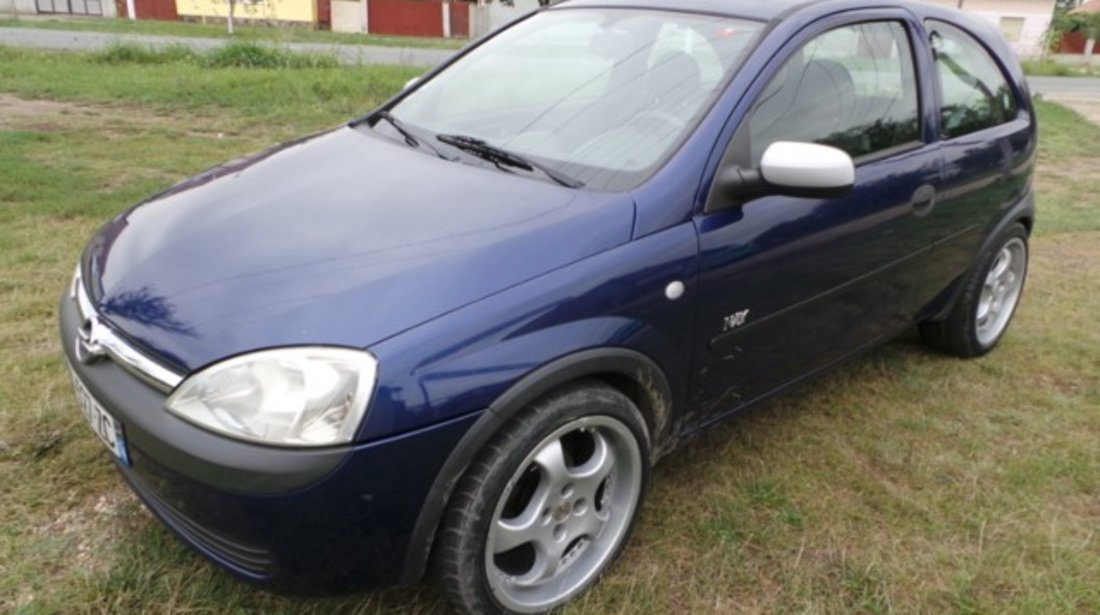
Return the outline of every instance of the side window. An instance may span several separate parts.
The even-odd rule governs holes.
[[[940,22],[930,21],[931,41],[942,96],[941,125],[942,134],[946,138],[956,137],[1008,122],[1015,118],[1018,108],[1014,96],[1002,71],[986,49],[968,34],[953,26]]]
[[[919,106],[912,51],[906,28],[901,22],[885,21],[854,24],[828,31],[807,43],[787,61],[763,91],[735,137],[736,159],[742,167],[758,167],[764,151],[771,143],[782,140],[810,142],[834,146],[857,158],[920,140]]]

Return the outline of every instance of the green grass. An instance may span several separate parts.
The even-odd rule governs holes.
[[[136,104],[148,107],[166,115],[184,111],[205,116],[226,115],[222,131],[259,130],[255,135],[286,137],[305,128],[311,130],[364,113],[399,89],[409,79],[421,73],[418,69],[393,66],[330,68],[290,71],[274,68],[211,68],[191,60],[150,63],[143,61],[117,61],[110,50],[97,54],[61,54],[0,47],[0,88],[23,97],[81,101],[104,104]],[[171,56],[172,50],[159,55]]]
[[[287,49],[257,42],[234,41],[203,53],[182,45],[173,45],[160,50],[130,43],[115,43],[93,56],[101,62],[111,64],[175,64],[186,63],[208,68],[329,69],[338,67],[339,63],[335,57],[329,54],[293,52]]]
[[[1036,76],[1054,76],[1077,77],[1100,76],[1100,65],[1087,66],[1083,65],[1075,65],[1067,64],[1050,60],[1045,61],[1035,60],[1024,60],[1022,62],[1025,74]]]
[[[15,27],[60,30],[101,32],[121,34],[134,34],[210,38],[230,38],[225,25],[146,20],[110,19],[51,19],[37,18],[31,19],[5,18],[0,20],[0,27]],[[451,49],[461,48],[467,41],[458,39],[392,36],[329,32],[292,26],[288,27],[236,24],[233,38],[244,40],[286,42],[301,42],[376,46]]]
[[[1100,130],[1064,107],[1042,102],[1038,221],[1029,289],[1012,329],[996,353],[969,363],[928,353],[909,335],[700,438],[662,461],[631,546],[604,581],[569,610],[573,613],[1100,613],[1100,340],[1094,294],[1100,286]],[[444,607],[429,587],[318,599],[277,597],[236,582],[181,545],[131,497],[75,408],[56,339],[55,305],[81,247],[100,224],[140,198],[208,166],[363,113],[400,87],[416,71],[392,68],[207,68],[202,61],[0,50],[0,348],[0,612],[31,613],[436,613]]]
[[[234,42],[199,56],[197,61],[200,65],[213,68],[260,68],[277,69],[281,68],[300,69],[330,69],[338,67],[339,63],[334,56],[323,54],[303,54],[261,44]],[[173,55],[169,49],[169,58]]]
[[[1037,189],[1043,200],[1037,230],[1038,234],[1078,231],[1100,231],[1100,168],[1096,165],[1100,154],[1096,148],[1100,141],[1100,127],[1061,105],[1039,101],[1037,105],[1044,121],[1040,122],[1040,138],[1039,167],[1036,176]]]

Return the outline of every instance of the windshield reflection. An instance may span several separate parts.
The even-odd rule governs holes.
[[[543,11],[495,37],[417,89],[389,110],[405,125],[436,134],[463,134],[532,159],[596,189],[620,190],[632,188],[666,158],[700,120],[754,40],[761,24],[724,17],[661,11],[584,8]]]

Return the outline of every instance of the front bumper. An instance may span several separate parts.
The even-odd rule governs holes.
[[[73,352],[80,318],[70,298],[64,297],[60,309],[60,334],[68,361],[94,398],[122,423],[131,464],[117,463],[120,472],[154,515],[192,547],[237,576],[267,586],[292,591],[316,591],[364,588],[401,582],[414,527],[443,463],[478,416],[467,416],[414,432],[361,445],[307,450],[283,449],[239,442],[207,432],[169,414],[163,407],[165,395],[109,360],[81,364]]]

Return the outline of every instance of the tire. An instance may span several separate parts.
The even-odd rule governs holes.
[[[922,339],[930,347],[958,357],[971,358],[985,355],[997,345],[1007,330],[1023,293],[1028,267],[1029,250],[1027,229],[1021,224],[1015,223],[1006,228],[979,257],[965,280],[962,293],[946,319],[941,321],[922,323],[919,328]]]
[[[556,609],[585,591],[609,568],[628,540],[649,483],[650,445],[646,425],[636,406],[621,392],[596,381],[584,381],[564,388],[540,400],[509,421],[471,465],[456,487],[441,525],[433,564],[438,584],[454,609],[465,614],[538,613]]]

